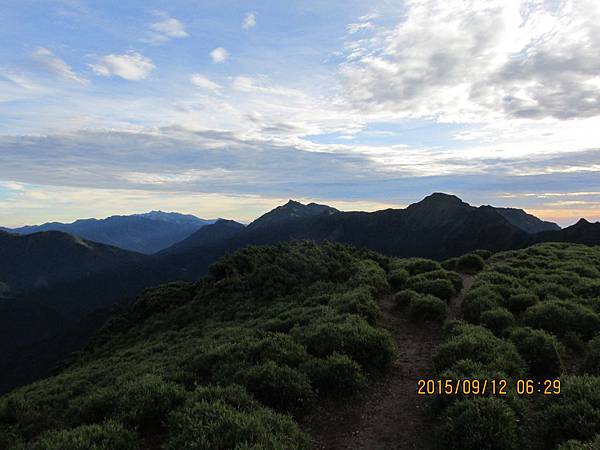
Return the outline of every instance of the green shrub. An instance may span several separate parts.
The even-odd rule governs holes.
[[[219,401],[210,402],[206,401],[189,402],[182,408],[171,414],[169,418],[169,433],[167,442],[165,446],[166,450],[222,450],[251,448],[262,449],[309,449],[308,437],[302,433],[292,419],[288,416],[276,414],[258,405],[251,409],[239,409],[229,404]]]
[[[600,435],[597,435],[593,441],[583,442],[576,440],[570,440],[560,445],[557,450],[600,450]]]
[[[540,416],[540,427],[545,440],[545,447],[553,448],[560,443],[572,439],[583,441],[592,440],[600,431],[600,377],[587,376],[566,376],[561,378],[561,393],[560,397],[546,398]]]
[[[347,356],[335,352],[324,359],[315,358],[305,369],[309,374],[313,384],[320,393],[332,394],[353,394],[362,388],[365,382],[365,378],[360,365]]]
[[[167,416],[170,411],[182,404],[185,396],[185,390],[178,384],[163,381],[161,377],[149,374],[126,384],[120,390],[117,413],[125,423],[138,427],[141,431],[150,433],[159,432],[163,427]]]
[[[138,448],[138,444],[136,436],[134,433],[126,429],[120,424],[114,421],[109,421],[100,425],[96,424],[92,425],[84,425],[70,430],[52,431],[46,434],[36,441],[32,446],[28,446],[26,450],[134,450]]]
[[[481,363],[484,367],[504,372],[512,376],[523,374],[526,365],[513,344],[497,337],[489,330],[481,326],[467,325],[461,322],[455,322],[451,330],[451,335],[443,344],[439,346],[434,357],[435,368],[439,372],[453,368],[456,364],[463,360],[470,360],[476,363]]]
[[[379,308],[374,298],[371,290],[364,286],[362,286],[337,295],[331,303],[331,306],[336,308],[340,313],[347,313],[356,314],[364,318],[368,322],[373,325],[379,316]]]
[[[271,360],[262,364],[242,369],[233,377],[236,382],[242,385],[260,401],[265,404],[281,412],[298,411],[310,406],[315,399],[315,393],[312,388],[308,377],[303,372],[284,365],[279,365]]]
[[[370,325],[363,319],[356,316],[348,316],[342,321],[334,323],[327,322],[317,323],[307,327],[303,331],[297,330],[292,330],[299,341],[303,343],[311,354],[318,357],[325,357],[337,352],[348,355],[366,369],[373,369],[382,370],[390,366],[395,354],[395,345],[389,333],[375,328]]]
[[[401,289],[406,283],[409,277],[409,274],[407,270],[402,268],[398,268],[391,271],[388,276],[388,281],[393,290],[397,290]]]
[[[515,345],[517,349],[528,365],[532,375],[540,377],[554,377],[559,375],[562,371],[563,366],[559,351],[559,344],[553,336],[542,330],[536,330],[526,327],[519,327],[511,330],[510,335],[510,339]]]
[[[502,298],[499,294],[487,286],[484,285],[470,290],[466,295],[461,306],[461,309],[466,320],[472,323],[479,323],[482,313],[489,310],[494,309],[500,305]]]
[[[560,284],[549,282],[544,282],[535,287],[535,293],[541,300],[545,300],[553,298],[564,299],[568,299],[574,296],[573,292],[568,288]]]
[[[589,341],[585,361],[584,367],[586,372],[592,374],[596,375],[600,375],[600,335]]]
[[[398,308],[404,308],[408,306],[414,299],[418,298],[422,295],[410,289],[406,289],[399,292],[395,294],[394,299],[395,297],[395,302]]]
[[[431,280],[419,276],[409,279],[408,284],[409,288],[419,293],[432,295],[446,301],[456,294],[456,291],[451,281],[444,279],[435,279]]]
[[[483,259],[486,260],[490,258],[493,254],[493,252],[489,250],[482,249],[477,249],[470,253],[472,253],[479,256]]]
[[[523,312],[528,308],[532,306],[538,302],[538,297],[532,293],[525,292],[523,293],[519,293],[512,295],[505,301],[505,305],[509,310],[515,314],[519,314]]]
[[[418,258],[414,258],[407,261],[406,268],[411,276],[417,275],[422,273],[429,272],[442,269],[442,266],[438,262],[426,259]]]
[[[470,253],[462,256],[458,260],[456,266],[456,270],[460,272],[469,273],[473,274],[481,271],[485,267],[485,263],[484,259],[480,256],[474,253]]]
[[[423,321],[442,322],[446,319],[447,310],[446,303],[438,298],[431,295],[421,295],[411,301],[408,309],[410,318],[415,321]]]
[[[456,270],[458,259],[459,258],[454,257],[445,260],[441,262],[441,265],[443,269],[447,270],[452,271]]]
[[[507,403],[496,397],[476,397],[472,399],[456,402],[448,408],[441,431],[445,448],[449,450],[511,450],[520,448],[519,437],[519,431],[517,425],[517,416]]]
[[[563,300],[549,300],[537,304],[527,309],[523,316],[523,323],[532,327],[546,330],[560,336],[564,336],[568,332],[576,332],[585,338],[589,338],[596,334],[600,328],[600,318],[592,310],[577,303]]]
[[[494,334],[498,336],[502,335],[505,330],[514,324],[514,316],[507,309],[500,307],[499,307],[485,311],[481,314],[480,321],[482,325],[491,330]]]

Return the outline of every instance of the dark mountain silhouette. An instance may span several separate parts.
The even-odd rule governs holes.
[[[532,215],[527,213],[521,209],[509,208],[495,208],[500,214],[512,224],[520,228],[529,233],[537,233],[543,231],[556,231],[562,229],[558,224],[551,222],[542,220]]]
[[[435,193],[404,209],[390,209],[373,212],[342,212],[324,205],[306,205],[293,201],[272,210],[247,226],[228,220],[220,220],[197,231],[182,241],[154,255],[147,256],[88,241],[58,232],[40,233],[28,236],[19,236],[0,232],[0,299],[14,295],[15,290],[31,288],[27,295],[10,301],[17,301],[21,310],[3,314],[11,323],[4,324],[10,336],[5,336],[7,344],[0,348],[0,358],[18,345],[28,344],[27,361],[34,359],[34,353],[53,354],[56,358],[46,358],[40,374],[65,351],[78,349],[78,336],[88,336],[86,330],[71,331],[69,337],[52,336],[77,326],[79,320],[97,308],[106,308],[118,301],[137,296],[144,288],[175,280],[196,280],[207,273],[209,266],[224,254],[251,245],[267,245],[289,240],[335,241],[374,250],[387,255],[406,257],[420,256],[440,260],[464,254],[476,249],[498,251],[521,248],[538,242],[559,241],[600,245],[600,223],[592,223],[582,220],[570,227],[533,233],[528,232],[532,226],[540,226],[539,219],[529,219],[527,214],[488,206],[474,207],[451,195]],[[34,340],[45,339],[44,345],[34,345]],[[35,324],[36,328],[32,334],[29,323]],[[11,358],[6,359],[4,364],[10,365]],[[64,346],[56,342],[70,342]]]
[[[202,227],[215,221],[202,219],[189,215],[156,211],[152,211],[148,213],[125,216],[112,216],[105,219],[82,219],[68,224],[56,222],[48,223],[37,226],[27,226],[13,229],[8,231],[20,234],[30,234],[45,231],[60,231],[79,236],[85,239],[114,246],[133,251],[149,254],[157,252],[174,244],[184,239]]]
[[[577,243],[589,245],[600,245],[600,222],[590,222],[583,218],[581,218],[576,224],[558,231],[545,231],[537,234],[536,237],[538,242],[564,242]]]
[[[245,229],[245,225],[232,220],[219,219],[214,224],[206,225],[185,239],[162,251],[158,255],[178,254],[198,248],[209,246],[215,242],[225,242],[238,235],[241,231]]]

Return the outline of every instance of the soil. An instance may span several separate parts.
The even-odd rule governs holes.
[[[396,309],[392,295],[380,299],[381,316],[378,324],[389,330],[396,341],[398,349],[398,357],[390,371],[385,376],[371,382],[368,388],[358,397],[345,400],[327,400],[304,422],[303,427],[313,438],[315,449],[339,450],[343,449],[404,450],[424,450],[437,448],[434,431],[436,424],[428,414],[427,397],[417,395],[417,383],[419,379],[433,378],[435,372],[432,357],[436,348],[443,340],[441,326],[437,324],[410,322],[405,313]],[[449,301],[449,318],[460,318],[460,306],[466,292],[473,284],[473,276],[463,275],[464,288]]]

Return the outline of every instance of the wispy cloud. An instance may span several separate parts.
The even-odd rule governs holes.
[[[222,88],[222,86],[215,82],[211,80],[203,74],[196,73],[191,75],[190,81],[194,86],[198,87],[214,92],[219,92]]]
[[[131,52],[124,54],[111,54],[104,56],[96,63],[89,65],[97,75],[106,77],[117,76],[127,80],[134,81],[145,79],[156,67],[150,59],[137,52]]]
[[[229,55],[228,51],[221,47],[217,47],[219,48],[216,48],[210,52],[210,56],[214,64],[222,63],[228,59]]]
[[[33,58],[57,76],[81,84],[87,84],[89,80],[75,73],[71,67],[62,59],[57,56],[50,50],[44,47],[38,47],[33,53]]]
[[[158,20],[150,25],[150,31],[147,37],[142,40],[146,42],[157,45],[163,44],[173,39],[177,39],[186,38],[190,36],[187,32],[183,23],[179,20],[170,16],[166,13],[162,11],[156,11],[155,14]]]
[[[257,23],[257,13],[255,12],[250,12],[245,15],[245,16],[242,22],[242,28],[245,29],[249,29],[255,27]]]

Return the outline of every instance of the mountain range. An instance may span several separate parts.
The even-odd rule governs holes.
[[[343,212],[329,206],[312,203],[306,205],[292,200],[268,212],[246,226],[235,221],[221,219],[209,224],[192,221],[198,228],[171,245],[150,256],[94,242],[58,231],[19,235],[0,232],[0,328],[4,342],[0,347],[0,388],[14,385],[1,377],[11,371],[19,350],[27,346],[28,361],[40,361],[35,355],[45,355],[46,363],[31,369],[32,376],[45,373],[53,362],[65,356],[64,352],[77,349],[89,335],[89,325],[100,326],[96,310],[132,300],[147,287],[177,280],[194,281],[206,274],[210,265],[225,254],[250,245],[268,245],[291,240],[336,241],[398,257],[423,257],[442,260],[480,249],[498,251],[521,248],[540,242],[560,241],[600,245],[600,223],[590,223],[582,219],[575,225],[562,229],[556,224],[543,221],[521,210],[488,206],[473,207],[452,194],[435,193],[403,209],[390,209],[372,212]],[[144,214],[144,221],[161,222]],[[149,213],[163,219],[165,213]],[[67,339],[69,345],[59,344]],[[174,215],[177,219],[188,216]]]
[[[203,219],[194,216],[162,211],[152,211],[147,213],[124,216],[118,215],[102,219],[81,219],[71,223],[52,222],[39,225],[16,228],[1,228],[5,231],[27,235],[47,231],[62,231],[95,242],[106,244],[141,253],[152,254],[168,247],[182,240],[202,227],[216,221]]]

